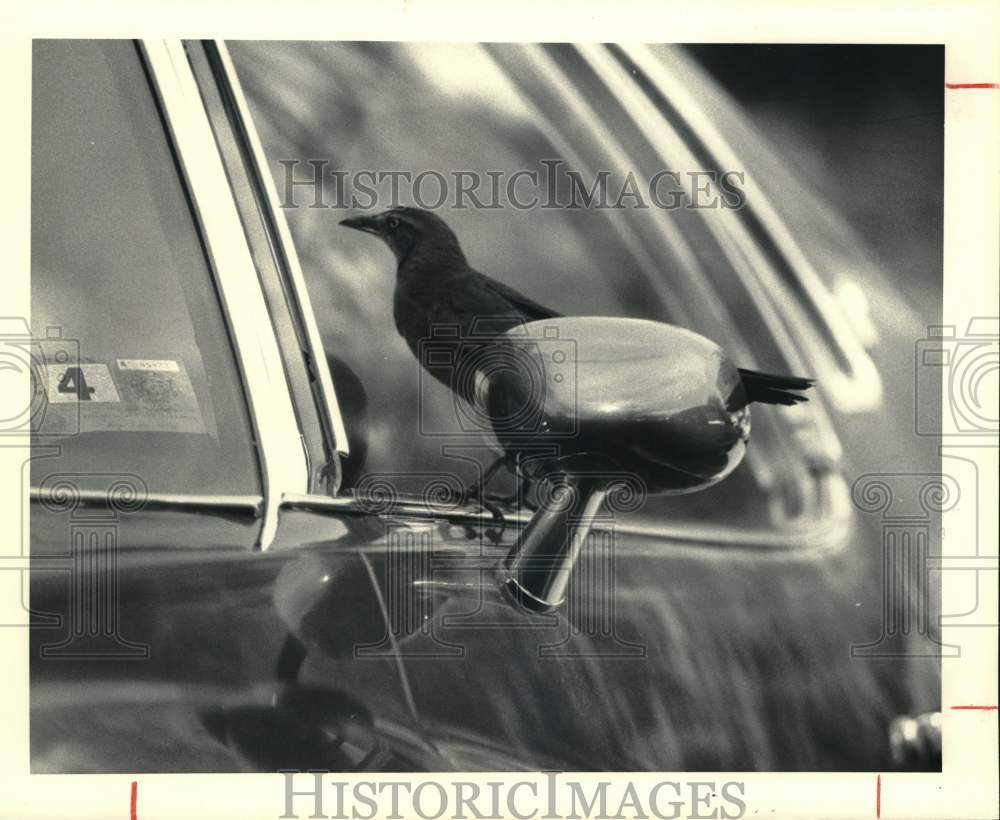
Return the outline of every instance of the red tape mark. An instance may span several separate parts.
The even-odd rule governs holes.
[[[137,820],[137,781],[132,781],[131,785],[130,806],[130,820]]]
[[[1000,88],[1000,84],[994,83],[947,83],[946,81],[945,85],[947,89],[957,90],[958,89],[996,89]]]
[[[967,710],[990,711],[998,711],[998,705],[958,705],[949,707],[953,710]]]
[[[880,775],[877,776],[876,791],[876,817],[880,819],[881,813],[881,777]]]

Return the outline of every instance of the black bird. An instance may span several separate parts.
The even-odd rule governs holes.
[[[397,259],[397,280],[394,295],[394,317],[397,330],[426,370],[468,401],[472,400],[473,382],[454,378],[460,370],[458,354],[468,354],[476,348],[469,341],[476,336],[496,336],[520,323],[555,317],[560,314],[531,300],[513,289],[471,268],[454,233],[442,219],[429,211],[413,208],[393,208],[383,213],[344,220],[339,224],[379,236],[389,247]],[[431,339],[434,331],[457,326],[460,330],[455,337],[439,336],[434,340],[437,347],[452,345],[456,356],[450,366],[436,367],[421,355],[420,343]]]
[[[398,331],[425,369],[469,402],[475,387],[471,380],[455,380],[456,364],[438,368],[421,359],[421,343],[431,338],[434,329],[449,326],[461,328],[458,337],[452,337],[456,353],[470,351],[469,341],[478,333],[499,334],[520,323],[559,317],[559,313],[534,301],[515,290],[473,269],[468,263],[456,236],[443,219],[428,211],[409,207],[397,207],[375,215],[344,219],[341,225],[372,234],[383,240],[394,253],[397,263],[397,278],[394,296],[394,319]],[[810,379],[739,369],[748,403],[791,405],[808,400],[799,392],[809,389],[814,382]]]

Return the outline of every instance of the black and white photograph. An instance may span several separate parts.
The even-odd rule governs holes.
[[[663,26],[625,38],[348,38],[318,25],[310,37],[183,36],[33,36],[22,42],[29,155],[21,220],[31,311],[3,310],[1,376],[31,387],[1,424],[11,472],[12,538],[3,550],[4,636],[16,636],[25,712],[24,787],[111,775],[88,817],[240,816],[184,796],[186,775],[267,775],[254,816],[366,818],[935,817],[990,817],[996,809],[997,460],[1000,317],[995,286],[998,75],[961,73],[947,40],[669,39]],[[778,810],[753,779],[779,773],[851,774],[842,805],[810,803],[805,785]],[[961,802],[916,805],[902,784],[947,783],[963,737],[965,766],[986,765]],[[1,817],[64,816],[37,793],[0,806]],[[952,196],[995,209],[950,222]],[[958,237],[969,261],[960,273],[949,260]]]

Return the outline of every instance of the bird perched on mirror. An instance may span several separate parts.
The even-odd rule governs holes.
[[[455,234],[443,219],[429,211],[411,207],[398,207],[376,214],[343,219],[340,224],[379,237],[393,253],[397,264],[393,311],[396,328],[424,369],[468,403],[476,401],[477,380],[455,377],[462,372],[461,357],[476,354],[476,337],[497,337],[520,324],[560,317],[558,313],[470,266]],[[743,390],[735,402],[743,407],[752,403],[792,405],[808,400],[802,393],[814,384],[811,379],[739,369]],[[467,497],[475,497],[498,518],[503,519],[495,500],[484,493],[484,486],[508,459],[501,458],[486,471],[481,486],[468,488]],[[433,337],[436,349],[450,345],[452,355],[447,365],[437,366],[422,355],[422,345]],[[459,333],[441,338],[434,330],[444,327],[458,328]]]

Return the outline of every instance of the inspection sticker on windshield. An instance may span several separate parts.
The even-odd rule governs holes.
[[[183,362],[171,359],[144,359],[120,358],[107,363],[87,362],[48,365],[45,379],[46,395],[51,406],[46,426],[55,429],[66,425],[60,422],[60,414],[72,409],[78,416],[79,432],[124,431],[145,431],[204,434],[206,429],[195,392]]]

